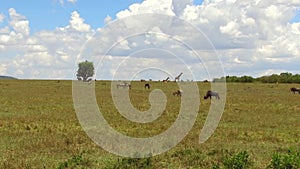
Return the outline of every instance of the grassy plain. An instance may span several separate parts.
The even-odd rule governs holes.
[[[266,168],[270,163],[272,154],[286,152],[290,149],[298,149],[300,145],[300,94],[291,94],[289,88],[293,86],[299,87],[299,84],[290,84],[232,83],[227,83],[227,96],[225,109],[220,124],[211,138],[203,144],[198,143],[199,133],[205,121],[210,105],[210,100],[203,100],[203,96],[210,87],[210,83],[199,83],[201,105],[195,125],[182,142],[166,153],[144,160],[132,160],[116,156],[105,151],[93,143],[82,129],[76,117],[72,99],[72,81],[40,80],[0,80],[0,168],[127,168],[138,168],[142,167],[157,168],[212,168],[218,166],[222,167],[224,159],[228,156],[244,151],[248,153],[252,168]],[[180,105],[180,98],[173,96],[172,92],[178,88],[176,83],[169,83],[151,82],[151,89],[159,88],[164,91],[168,99],[167,107],[160,118],[148,124],[139,124],[131,122],[119,115],[111,99],[110,82],[106,81],[96,81],[96,87],[97,99],[100,110],[111,126],[120,132],[130,136],[141,137],[153,136],[167,129],[176,120]],[[132,103],[136,108],[143,111],[150,108],[148,97],[151,90],[144,90],[142,82],[132,82],[132,88],[130,95]]]

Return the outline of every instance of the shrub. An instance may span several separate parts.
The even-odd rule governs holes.
[[[73,157],[69,159],[64,162],[60,163],[58,167],[57,168],[57,169],[74,168],[78,167],[83,168],[87,168],[91,165],[90,164],[89,160],[84,159],[82,155],[84,154],[82,153],[81,153],[78,155],[71,156]]]
[[[105,168],[106,169],[139,169],[141,168],[146,169],[152,169],[153,167],[151,154],[150,153],[150,157],[146,158],[118,158],[117,162],[112,164],[107,165]]]
[[[299,152],[291,151],[293,150],[288,150],[288,152],[283,154],[276,153],[272,155],[272,158],[270,163],[267,168],[270,169],[296,169],[300,168],[300,150]]]
[[[213,164],[212,169],[220,169],[221,167],[217,164]]]
[[[118,168],[127,169],[138,169],[142,168],[145,169],[149,169],[153,168],[151,160],[151,158],[122,158],[118,159],[117,163],[104,167],[107,169],[120,169]]]
[[[249,156],[247,152],[245,151],[242,152],[228,156],[223,160],[224,167],[227,169],[246,169],[250,167],[251,166],[251,162],[249,160]]]

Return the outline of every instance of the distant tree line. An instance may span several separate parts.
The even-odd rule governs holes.
[[[273,74],[270,76],[265,76],[257,78],[260,81],[264,83],[277,83],[275,82],[282,83],[300,83],[300,74],[296,74],[294,75],[291,73],[281,73],[280,75],[274,74]]]
[[[250,83],[254,82],[271,83],[300,83],[300,74],[296,74],[294,75],[291,73],[286,72],[286,73],[277,74],[273,74],[268,76],[264,76],[256,78],[249,76],[240,76],[242,77],[234,76],[228,76],[214,79],[213,82],[217,82],[224,81],[226,78],[226,82],[231,82]]]

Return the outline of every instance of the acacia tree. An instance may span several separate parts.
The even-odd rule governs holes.
[[[80,62],[78,65],[77,78],[79,80],[83,80],[85,82],[89,81],[90,79],[94,74],[94,67],[93,62],[90,62],[86,60],[85,62]]]

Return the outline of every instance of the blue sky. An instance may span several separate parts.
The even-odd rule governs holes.
[[[20,13],[25,16],[30,20],[30,25],[33,32],[41,30],[51,30],[57,27],[61,27],[65,26],[68,22],[72,11],[78,11],[82,17],[89,24],[94,28],[102,27],[104,25],[104,21],[105,17],[109,15],[114,19],[115,18],[115,14],[122,10],[127,9],[131,4],[136,3],[140,3],[144,0],[84,0],[79,0],[74,3],[69,2],[65,2],[62,4],[57,0],[0,0],[0,13],[7,14],[9,8],[13,8]],[[203,0],[195,0],[194,3],[197,4],[201,4]]]
[[[70,13],[73,11],[78,11],[85,20],[88,23],[94,28],[103,26],[104,18],[108,15],[114,17],[116,13],[127,8],[130,5],[134,3],[139,3],[143,0],[90,0],[78,1],[74,3],[68,2],[64,2],[62,5],[59,1],[47,0],[0,0],[0,13],[3,13],[7,15],[9,8],[13,8],[20,13],[25,16],[30,20],[30,25],[34,32],[35,31],[46,29],[47,30],[51,30],[57,27],[62,27],[67,25],[70,17]]]
[[[298,10],[297,11],[294,18],[293,18],[291,22],[293,23],[296,22],[300,22],[300,9]]]
[[[205,0],[205,4],[202,0],[78,0],[0,0],[0,75],[10,75],[22,78],[73,78],[74,56],[77,56],[82,45],[100,28],[104,29],[104,21],[107,16],[120,19],[145,13],[156,13],[175,16],[192,24],[204,33],[215,47],[219,55],[227,75],[248,75],[257,76],[285,72],[300,73],[299,65],[300,55],[300,4],[294,0],[284,5],[280,0],[269,1],[261,0],[250,1],[230,0]],[[156,44],[169,43],[160,37],[140,37],[133,40],[126,40],[116,48],[118,55],[108,56],[109,64],[106,65],[108,77],[112,75],[115,70],[114,66],[120,61],[120,56],[132,53],[138,48],[142,49]],[[100,40],[104,42],[99,46],[99,50],[105,51],[107,46],[123,38],[126,31],[123,27],[114,27],[115,30],[106,30],[107,34],[101,34]],[[168,63],[173,61],[165,58],[145,58],[141,59],[146,66],[152,63]],[[187,35],[185,40],[195,44],[205,43],[193,36]],[[157,27],[149,28],[150,31],[156,31],[160,34],[168,34],[168,30],[164,32],[158,22]],[[156,24],[153,20],[139,20],[136,26]],[[134,62],[130,67],[137,66]],[[178,31],[184,28],[178,27]],[[175,68],[171,66],[169,70]]]

